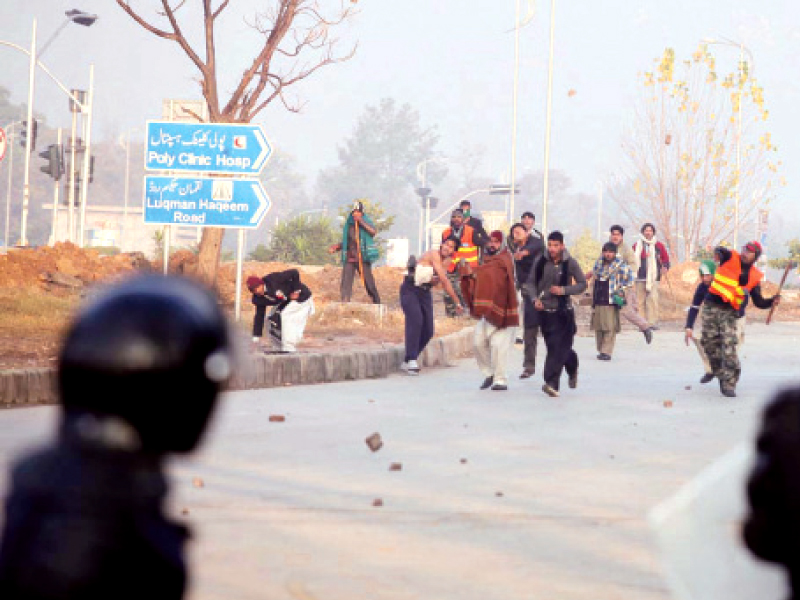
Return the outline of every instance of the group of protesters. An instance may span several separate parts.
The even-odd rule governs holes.
[[[598,361],[612,361],[616,338],[624,318],[642,333],[647,344],[652,343],[659,320],[659,285],[670,269],[670,256],[653,223],[644,223],[632,245],[626,244],[624,227],[614,224],[593,267],[586,273],[568,252],[562,232],[553,231],[544,239],[532,212],[525,212],[509,231],[486,231],[481,220],[472,214],[468,200],[452,212],[449,227],[443,231],[441,246],[411,259],[400,289],[400,304],[405,316],[405,359],[402,367],[409,375],[420,375],[419,357],[434,334],[433,287],[442,285],[446,316],[457,317],[467,312],[476,320],[474,350],[483,378],[481,389],[508,390],[508,361],[515,341],[523,344],[522,380],[531,378],[536,372],[538,338],[542,336],[546,350],[542,391],[552,397],[559,397],[561,375],[566,372],[569,388],[577,388],[579,360],[573,346],[577,329],[573,297],[583,295],[591,282],[591,329],[595,335]],[[755,240],[738,252],[721,246],[715,250],[714,260],[702,261],[699,282],[685,325],[686,344],[695,343],[704,364],[703,384],[717,377],[722,395],[733,397],[741,369],[736,350],[743,342],[744,312],[750,300],[757,308],[769,308],[780,303],[780,296],[763,298],[760,286],[763,275],[754,265],[763,250]],[[301,281],[296,268],[260,277],[251,275],[247,281],[256,310],[253,327],[253,342],[261,341],[267,323],[270,352],[295,352],[314,307],[311,291]],[[341,301],[349,302],[357,273],[373,303],[381,303],[371,267],[379,256],[374,238],[378,228],[365,213],[364,204],[357,200],[344,225],[342,241],[328,250],[341,253],[342,264]],[[692,333],[702,306],[703,333],[699,340]],[[273,307],[267,318],[266,307]]]
[[[670,257],[664,244],[657,237],[654,223],[642,224],[638,237],[630,247],[625,243],[623,226],[613,225],[592,270],[584,273],[566,248],[563,233],[554,230],[545,238],[535,227],[535,215],[527,211],[506,235],[501,231],[485,232],[481,222],[469,214],[468,206],[453,211],[450,228],[444,231],[441,249],[424,254],[422,262],[433,276],[425,281],[425,311],[419,310],[420,302],[410,299],[421,278],[411,268],[404,284],[400,302],[406,315],[406,371],[416,376],[420,371],[417,358],[434,332],[430,287],[442,281],[448,315],[467,310],[476,322],[474,349],[483,380],[479,389],[508,390],[508,358],[516,340],[524,344],[521,379],[528,379],[536,373],[537,344],[540,333],[546,347],[542,391],[550,397],[559,397],[562,374],[566,373],[570,389],[578,386],[579,358],[573,347],[577,327],[573,297],[583,295],[591,281],[591,329],[595,335],[598,361],[611,361],[623,317],[642,333],[647,344],[651,344],[659,321],[659,286],[670,270]],[[763,250],[756,240],[745,245],[741,252],[721,246],[715,249],[714,260],[704,260],[700,267],[701,277],[686,322],[686,343],[695,342],[706,369],[700,383],[718,379],[722,395],[733,398],[741,370],[736,348],[743,343],[744,312],[750,298],[757,308],[768,309],[780,303],[780,295],[764,299],[760,285],[764,275],[754,266]],[[692,328],[703,306],[703,332],[699,342],[694,336]]]

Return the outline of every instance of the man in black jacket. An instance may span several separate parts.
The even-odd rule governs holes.
[[[536,236],[527,229],[523,223],[517,223],[511,229],[509,244],[515,261],[518,288],[521,292],[520,312],[522,320],[522,329],[524,349],[523,370],[519,379],[526,379],[535,374],[535,369],[539,328],[539,317],[523,286],[528,280],[534,261],[543,254],[544,247],[541,237]],[[524,213],[523,222],[527,217],[533,213]],[[520,343],[519,338],[516,343]]]
[[[247,278],[247,285],[252,294],[252,302],[256,307],[253,328],[253,341],[258,342],[263,335],[264,324],[267,306],[274,307],[269,317],[270,327],[269,333],[271,345],[280,352],[296,352],[296,346],[301,341],[308,318],[314,313],[314,305],[310,289],[302,283],[298,269],[288,269],[288,270],[272,273],[263,277],[251,276]]]
[[[544,369],[544,383],[542,390],[551,397],[558,397],[561,372],[567,370],[569,388],[577,388],[579,359],[573,348],[574,336],[577,330],[574,312],[570,296],[582,294],[587,288],[585,276],[576,260],[570,256],[564,245],[563,236],[560,231],[553,231],[548,237],[547,251],[534,264],[525,287],[540,317],[540,326],[545,342],[547,353]]]

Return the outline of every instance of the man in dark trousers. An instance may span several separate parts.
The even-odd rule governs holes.
[[[408,272],[400,288],[400,303],[405,319],[405,356],[402,368],[410,375],[419,375],[420,369],[417,359],[434,334],[434,318],[431,288],[440,283],[444,290],[456,303],[461,302],[447,276],[447,266],[451,263],[452,257],[459,245],[459,239],[450,236],[444,240],[438,250],[432,249],[410,263]],[[459,303],[456,310],[460,314],[463,310]]]
[[[574,337],[577,329],[571,296],[583,293],[587,287],[586,280],[577,261],[570,256],[564,245],[563,235],[558,231],[554,231],[548,237],[547,251],[537,260],[532,269],[526,287],[540,318],[540,326],[545,342],[547,353],[544,369],[544,383],[542,390],[551,397],[559,397],[560,378],[563,370],[567,371],[569,388],[577,388],[579,360],[573,348]]]
[[[296,347],[302,339],[308,318],[314,313],[314,305],[310,289],[302,283],[297,268],[269,274],[263,277],[251,276],[246,279],[247,287],[253,295],[252,302],[256,307],[253,326],[253,341],[258,342],[263,335],[267,307],[274,307],[269,319],[270,325],[269,338],[272,346],[282,352],[296,352]]]
[[[515,261],[517,283],[521,294],[520,314],[522,322],[524,351],[523,369],[520,379],[530,378],[535,372],[537,341],[539,330],[539,318],[532,301],[525,290],[524,285],[528,280],[532,266],[537,258],[542,255],[544,247],[541,237],[533,235],[525,228],[524,224],[518,223],[513,226],[510,233],[509,245]]]
[[[715,256],[719,264],[706,296],[703,307],[701,343],[709,361],[713,374],[719,380],[721,393],[727,397],[736,397],[735,388],[741,373],[741,367],[737,353],[738,340],[737,317],[748,293],[756,308],[767,309],[780,303],[780,295],[768,299],[763,297],[760,285],[764,275],[754,265],[763,250],[759,242],[754,241],[745,245],[741,253],[722,247],[715,248]]]
[[[184,547],[189,537],[188,528],[164,515],[169,485],[164,472],[167,455],[190,452],[199,442],[234,364],[229,328],[214,296],[195,283],[174,277],[148,276],[133,278],[98,295],[80,310],[66,337],[59,359],[57,379],[61,404],[56,438],[17,462],[13,467],[0,547],[0,597],[4,600],[181,600],[188,585]]]
[[[351,302],[353,283],[356,273],[360,274],[367,293],[372,300],[374,304],[380,304],[380,296],[373,276],[372,265],[379,259],[379,250],[374,239],[377,233],[377,228],[370,218],[365,214],[363,201],[356,201],[353,209],[347,219],[343,229],[343,241],[330,247],[329,253],[341,252],[341,257],[343,268],[341,284],[341,302]]]

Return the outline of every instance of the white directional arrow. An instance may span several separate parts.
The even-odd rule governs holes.
[[[270,205],[269,199],[266,194],[260,183],[258,182],[252,184],[254,194],[259,202],[259,206],[256,211],[250,222],[257,227],[263,217],[266,213]]]
[[[256,172],[260,172],[266,163],[271,153],[271,148],[261,128],[259,127],[253,132],[258,142],[261,149],[260,153],[254,162],[254,166],[253,167]]]

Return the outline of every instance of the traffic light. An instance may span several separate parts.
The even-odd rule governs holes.
[[[32,119],[31,127],[29,132],[28,121],[22,121],[22,128],[20,134],[20,143],[22,147],[25,147],[27,143],[27,137],[30,132],[31,138],[31,151],[35,150],[36,141],[38,129],[38,122],[36,119]]]
[[[46,159],[47,162],[45,166],[40,167],[41,171],[47,174],[55,180],[58,181],[61,177],[64,171],[64,162],[62,146],[57,144],[50,144],[47,149],[39,154],[40,157]]]

